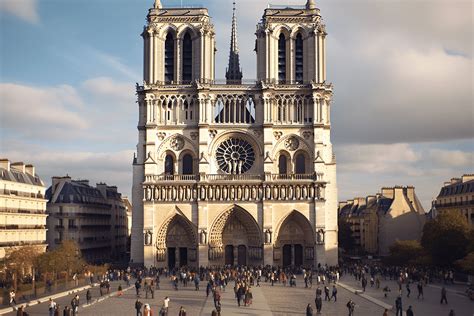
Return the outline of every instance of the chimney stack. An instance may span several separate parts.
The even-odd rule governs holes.
[[[0,159],[0,168],[7,169],[5,170],[10,171],[10,161],[7,159],[4,158]]]
[[[22,162],[16,162],[11,164],[11,168],[19,172],[24,173],[25,173],[25,164]]]
[[[26,173],[27,173],[33,177],[35,177],[35,167],[31,164],[29,164],[25,166]]]

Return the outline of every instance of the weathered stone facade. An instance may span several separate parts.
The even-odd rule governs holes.
[[[132,192],[133,217],[131,255],[133,263],[149,266],[202,266],[222,264],[239,264],[312,265],[337,263],[337,202],[336,165],[330,140],[330,104],[333,87],[325,82],[325,31],[319,11],[311,0],[306,5],[290,8],[268,7],[257,29],[257,81],[251,84],[234,84],[240,77],[235,55],[227,73],[227,83],[219,84],[214,78],[215,33],[206,8],[164,8],[157,2],[149,12],[144,32],[144,84],[137,86],[139,116],[137,153],[133,163],[134,177]]]

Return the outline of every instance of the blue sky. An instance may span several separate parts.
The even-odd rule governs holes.
[[[376,193],[382,186],[415,185],[417,193],[426,209],[444,181],[462,174],[474,172],[473,54],[473,3],[469,0],[378,0],[319,0],[317,4],[327,25],[328,34],[328,79],[336,86],[332,112],[332,137],[337,157],[339,196],[341,200]],[[93,183],[102,181],[119,186],[120,191],[129,195],[131,182],[131,161],[137,138],[137,112],[134,93],[135,82],[141,82],[142,60],[142,40],[140,36],[148,8],[153,5],[153,0],[0,0],[0,156],[35,164],[38,172],[48,184],[52,175],[69,174],[76,178],[90,178]],[[255,56],[253,51],[255,26],[268,2],[261,0],[237,0],[237,11],[239,44],[244,78],[255,78]],[[208,7],[217,32],[217,77],[223,79],[228,56],[232,0],[193,1],[183,0],[183,4],[201,4]],[[283,4],[304,4],[304,0],[282,0]],[[180,1],[161,0],[165,6],[180,5]]]

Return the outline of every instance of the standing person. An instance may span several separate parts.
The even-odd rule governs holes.
[[[63,312],[63,316],[72,316],[72,311],[70,307],[69,306],[65,306]]]
[[[406,316],[414,316],[414,313],[412,309],[412,305],[411,307],[410,305],[406,312]]]
[[[407,294],[407,298],[409,298],[411,291],[410,287],[410,283],[408,280],[406,286]]]
[[[455,316],[455,313],[453,309],[451,309],[448,315],[449,316]]]
[[[417,287],[418,293],[418,297],[416,298],[420,299],[420,295],[422,299],[424,299],[423,290],[423,286],[421,280],[419,283],[418,281]]]
[[[197,292],[199,289],[199,287],[200,279],[198,275],[196,275],[194,279],[195,289]]]
[[[324,287],[325,299],[325,301],[330,301],[330,295],[329,297],[330,292],[329,288],[326,284]]]
[[[137,297],[140,297],[140,291],[141,285],[139,281],[140,280],[136,280],[135,284],[136,294]]]
[[[14,290],[12,289],[9,293],[9,304],[12,305],[14,305],[11,303],[14,303],[15,306],[17,304],[16,300],[15,296],[16,298],[16,294]]]
[[[388,309],[385,309],[383,315],[384,316],[388,316]]]
[[[91,303],[91,292],[89,288],[86,293],[86,303],[89,304]]]
[[[403,316],[402,301],[402,300],[401,296],[398,296],[395,302],[396,310],[396,316]]]
[[[317,314],[321,314],[322,306],[322,298],[319,294],[319,296],[316,296],[315,300],[315,304],[317,312]]]
[[[183,306],[181,306],[179,312],[178,316],[186,316],[186,311]]]
[[[332,291],[332,295],[330,301],[333,297],[334,299],[334,301],[337,302],[337,289],[335,285],[333,285]]]
[[[447,299],[447,291],[445,287],[443,286],[441,290],[441,297],[440,304],[443,304],[444,301],[447,305],[448,304]]]
[[[354,314],[355,304],[352,300],[351,298],[346,305],[346,306],[348,309],[349,316],[353,316]]]
[[[152,316],[152,312],[151,308],[149,304],[145,304],[144,307],[143,316]]]
[[[142,305],[143,305],[142,302],[141,302],[137,299],[135,303],[136,315],[137,316],[142,316],[142,311],[141,313]]]
[[[363,292],[365,292],[367,284],[367,279],[364,277],[363,277],[361,282],[362,284]]]
[[[167,295],[163,301],[163,308],[166,316],[167,314],[168,316],[169,304],[170,300],[168,296]]]
[[[71,301],[71,307],[73,316],[77,315],[78,311],[79,303],[80,305],[79,299],[79,295],[76,295]]]
[[[306,316],[313,316],[313,310],[310,303],[309,305],[308,303],[306,310]]]
[[[54,316],[54,313],[56,309],[56,302],[53,301],[51,297],[49,300],[48,307],[49,312],[49,316]]]

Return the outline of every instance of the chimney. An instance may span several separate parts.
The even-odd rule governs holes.
[[[54,193],[57,187],[61,181],[66,182],[71,182],[71,177],[69,177],[68,175],[63,177],[53,176],[52,179],[52,184],[51,189],[52,187],[51,194],[55,194]]]
[[[35,167],[31,164],[29,164],[25,166],[26,173],[32,176],[33,177],[35,177]]]
[[[451,178],[450,183],[453,184],[458,183],[462,180],[459,178]]]
[[[19,172],[24,173],[25,173],[25,164],[22,162],[16,162],[11,164],[11,168]]]
[[[376,200],[376,196],[372,195],[370,195],[366,197],[366,205],[368,205],[372,202]]]
[[[367,205],[366,204],[366,198],[362,197],[358,197],[356,198],[357,200],[357,204],[361,206]]]
[[[406,190],[406,195],[408,199],[412,204],[416,209],[415,198],[415,191],[414,193],[415,188],[412,186],[407,186],[405,190]]]
[[[4,158],[0,159],[0,168],[7,169],[5,170],[10,171],[10,161],[7,159]]]
[[[104,198],[107,199],[107,185],[104,183],[98,183],[97,182],[96,187],[101,193]]]
[[[394,198],[394,188],[388,187],[383,187],[381,190],[381,195],[387,198],[392,199]]]
[[[462,183],[464,183],[468,181],[474,180],[474,174],[464,174],[462,177]]]
[[[348,206],[348,202],[346,201],[340,201],[338,206],[339,210],[340,210],[346,206],[347,204]]]
[[[395,186],[393,190],[394,194],[393,199],[400,199],[404,198],[405,189],[401,186]]]

